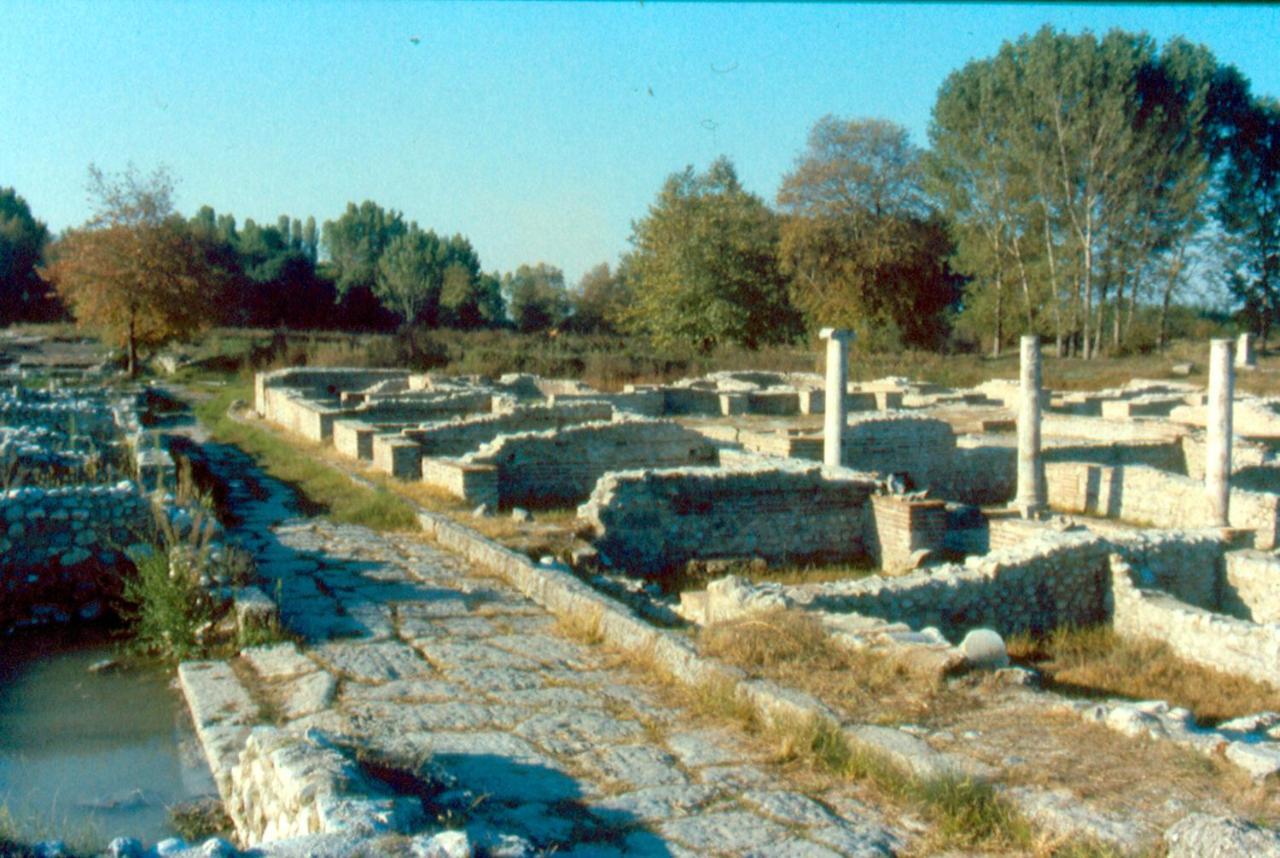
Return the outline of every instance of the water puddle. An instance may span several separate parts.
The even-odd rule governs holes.
[[[215,794],[215,787],[198,747],[179,692],[170,687],[167,672],[155,667],[90,672],[90,666],[115,656],[110,636],[102,629],[71,629],[27,634],[0,640],[0,813],[5,808],[20,840],[56,837],[83,848],[102,848],[114,836],[131,836],[149,843],[173,835],[166,807],[195,798]]]

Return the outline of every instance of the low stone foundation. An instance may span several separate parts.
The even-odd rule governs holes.
[[[869,498],[878,485],[873,478],[847,471],[829,476],[815,468],[744,470],[680,469],[607,473],[578,513],[595,531],[595,547],[611,564],[635,574],[656,575],[695,559],[760,557],[773,562],[812,560],[837,561],[868,557]]]
[[[1142,466],[1113,467],[1083,463],[1056,462],[1045,465],[1048,504],[1056,511],[1113,518],[1134,524],[1173,529],[1202,527],[1214,519],[1204,484],[1187,477]],[[1230,520],[1232,527],[1255,532],[1255,547],[1266,549],[1275,547],[1280,529],[1280,496],[1236,489],[1231,492]]]
[[[1162,640],[1180,657],[1212,668],[1265,683],[1280,689],[1280,624],[1249,622],[1188,604],[1166,593],[1136,586],[1134,579],[1143,577],[1143,569],[1117,555],[1112,558],[1111,587],[1114,608],[1112,622],[1117,633],[1125,637]]]
[[[525,504],[543,506],[577,503],[586,499],[598,481],[606,472],[638,468],[655,468],[694,464],[715,464],[716,448],[701,434],[672,422],[629,418],[608,422],[588,423],[557,430],[503,435],[460,459],[428,460],[422,469],[425,480],[470,502],[492,503],[496,493],[498,505]]]

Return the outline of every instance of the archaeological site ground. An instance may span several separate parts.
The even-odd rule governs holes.
[[[863,381],[843,331],[826,331],[812,372],[737,370],[604,391],[572,378],[443,375],[389,368],[290,367],[236,376],[177,366],[143,384],[118,381],[91,346],[27,333],[6,333],[0,409],[0,782],[48,785],[0,796],[0,854],[554,856],[1280,855],[1280,360],[1255,355],[1247,338],[1197,343],[1194,367],[1156,364],[1151,377],[1054,389],[1037,339],[1024,338],[1019,359],[972,388],[891,375]],[[130,710],[160,714],[144,741],[105,728]],[[41,688],[36,672],[69,657],[56,688]]]

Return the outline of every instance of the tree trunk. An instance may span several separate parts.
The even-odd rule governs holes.
[[[1056,264],[1052,241],[1052,236],[1046,207],[1045,214],[1045,243],[1049,272],[1049,286],[1055,325],[1055,348],[1057,357],[1062,358],[1066,356],[1065,351],[1066,347],[1061,295],[1059,294],[1056,273]]]
[[[1094,356],[1092,337],[1092,294],[1093,290],[1092,277],[1092,257],[1091,248],[1086,240],[1083,256],[1083,263],[1084,267],[1082,284],[1083,300],[1082,357],[1087,360]]]
[[[1000,357],[1002,345],[1003,333],[1003,287],[1001,275],[997,272],[995,284],[996,291],[995,323],[991,357],[996,358]]]
[[[1014,255],[1018,266],[1020,281],[1022,289],[1026,319],[1026,329],[1028,333],[1034,332],[1035,324],[1027,274],[1020,250],[1020,243],[1016,235],[1013,240]]]
[[[1164,286],[1159,321],[1158,347],[1161,354],[1166,351],[1168,344],[1168,318],[1172,295],[1177,283],[1185,257],[1185,246],[1173,260]]]
[[[132,316],[129,321],[128,332],[128,345],[127,368],[128,376],[132,379],[137,377],[137,345],[135,331],[135,324]]]

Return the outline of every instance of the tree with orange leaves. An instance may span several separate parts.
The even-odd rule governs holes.
[[[82,227],[67,231],[51,249],[52,263],[44,272],[80,325],[97,331],[104,339],[126,349],[130,378],[138,373],[138,348],[151,348],[187,336],[213,323],[217,318],[223,275],[209,262],[207,246],[174,211],[172,203],[173,180],[163,167],[144,177],[133,167],[114,177],[90,165],[89,193],[97,208],[92,218]]]

